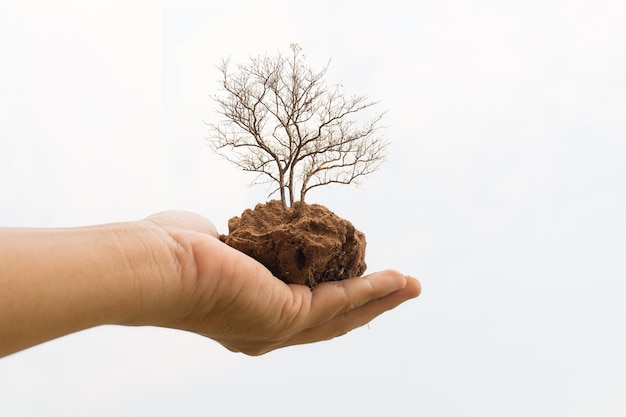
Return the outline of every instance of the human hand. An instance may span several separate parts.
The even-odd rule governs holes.
[[[211,338],[230,350],[252,355],[259,355],[278,348],[330,339],[370,322],[373,318],[420,294],[421,288],[418,280],[390,270],[337,282],[322,283],[312,290],[302,285],[286,284],[273,276],[269,270],[252,258],[226,245],[219,240],[215,227],[204,217],[189,212],[166,212],[149,217],[147,222],[164,230],[171,236],[173,260],[178,264],[175,269],[179,276],[163,276],[162,282],[151,290],[152,314],[142,314],[142,319],[135,324],[149,324],[191,331]]]

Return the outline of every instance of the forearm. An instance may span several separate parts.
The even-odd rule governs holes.
[[[77,331],[104,324],[131,323],[140,321],[139,314],[148,308],[144,305],[155,298],[150,293],[159,294],[167,274],[176,274],[176,259],[167,244],[167,234],[160,229],[139,222],[70,229],[44,230],[26,229],[0,229],[0,356]]]

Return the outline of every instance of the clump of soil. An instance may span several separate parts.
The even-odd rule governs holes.
[[[322,205],[297,202],[291,207],[283,208],[280,201],[270,201],[265,204],[259,204],[252,210],[247,208],[240,217],[233,217],[228,221],[229,234],[220,236],[221,240],[230,246],[256,259],[270,270],[275,276],[288,283],[303,284],[313,287],[320,282],[341,280],[362,275],[367,267],[364,261],[366,241],[363,233],[355,229],[351,223],[339,217]]]

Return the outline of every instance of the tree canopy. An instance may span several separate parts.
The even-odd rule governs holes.
[[[364,96],[346,96],[341,84],[328,85],[325,79],[330,64],[317,71],[309,67],[300,47],[292,43],[289,54],[266,55],[250,58],[248,62],[232,66],[229,59],[223,59],[218,66],[221,76],[221,92],[213,97],[221,120],[210,125],[209,145],[219,154],[245,171],[257,173],[254,183],[270,183],[275,186],[270,195],[279,192],[283,207],[291,206],[298,199],[303,202],[308,191],[322,185],[356,183],[362,177],[378,169],[385,156],[387,143],[379,134],[384,113],[377,113],[367,121],[360,121],[358,115],[378,104]]]

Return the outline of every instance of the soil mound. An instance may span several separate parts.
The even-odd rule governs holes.
[[[233,217],[228,221],[229,234],[220,236],[220,239],[230,246],[243,252],[257,260],[269,269],[275,276],[288,283],[303,284],[312,287],[321,282],[341,280],[362,275],[367,267],[364,261],[366,241],[363,233],[355,229],[350,222],[339,217],[322,205],[296,202],[291,208],[283,208],[280,201],[271,201],[264,204],[259,204],[253,209],[246,209],[240,217]]]

